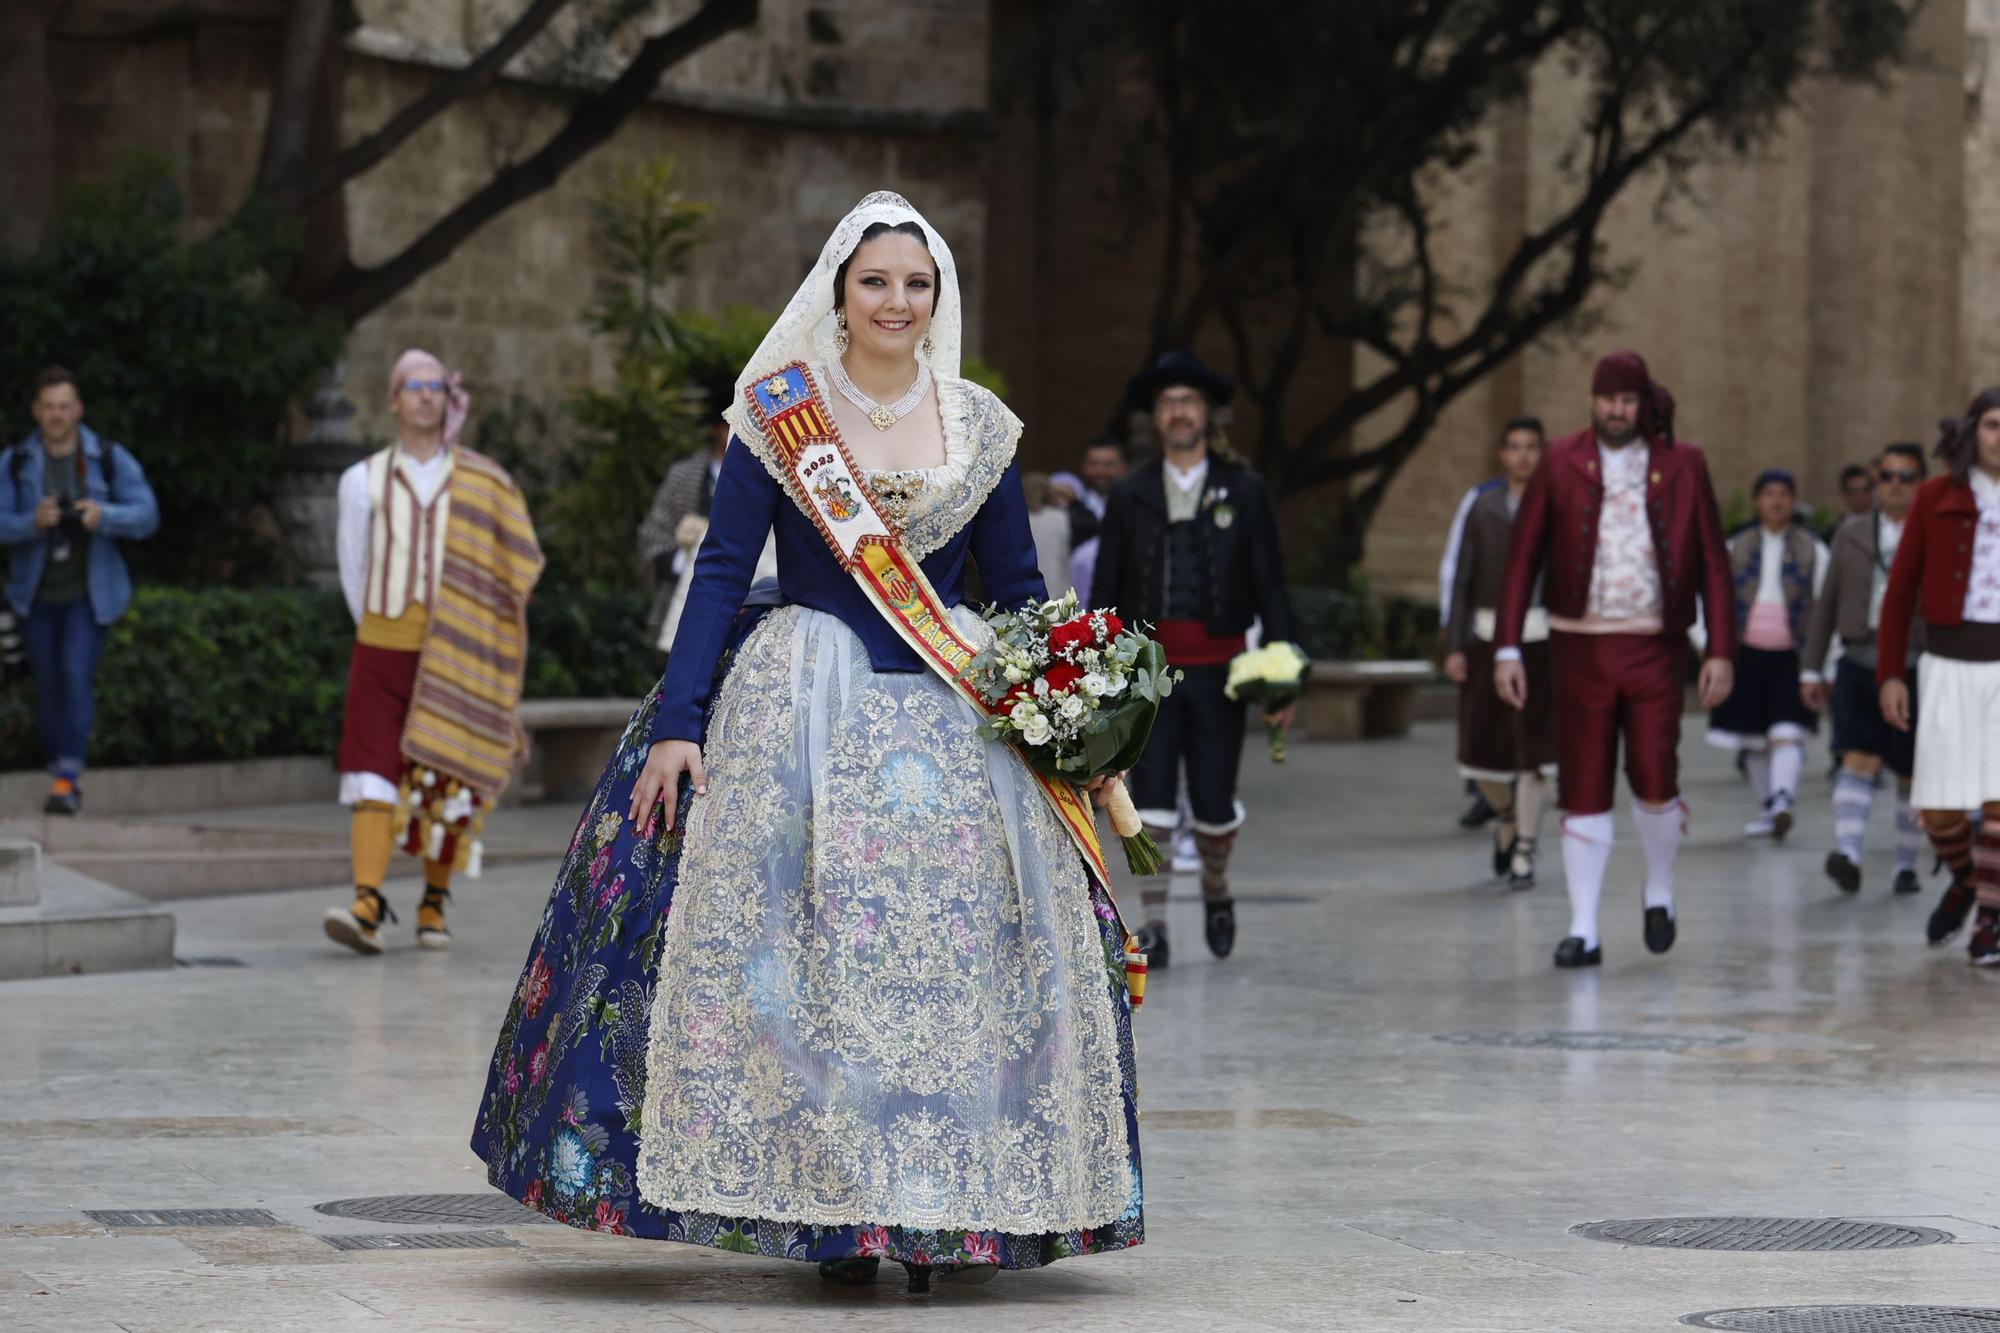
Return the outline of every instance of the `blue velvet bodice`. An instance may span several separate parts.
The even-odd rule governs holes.
[[[833,556],[821,535],[747,445],[732,438],[714,492],[709,528],[690,573],[691,583],[662,687],[651,739],[702,741],[702,720],[731,623],[743,603],[767,534],[775,528],[780,587],[784,600],[836,615],[863,641],[875,670],[913,672],[927,669]],[[1010,461],[997,484],[965,524],[919,562],[946,607],[962,602],[968,556],[977,563],[988,601],[1012,608],[1048,595],[1038,565],[1017,463]]]

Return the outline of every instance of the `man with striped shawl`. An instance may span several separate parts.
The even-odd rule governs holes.
[[[525,609],[544,562],[519,487],[499,464],[456,443],[470,403],[458,377],[430,353],[413,349],[400,356],[392,372],[388,407],[398,426],[398,443],[349,468],[339,481],[338,559],[342,588],[357,626],[338,761],[341,803],[351,807],[354,903],[325,913],[328,938],[364,954],[380,954],[382,920],[397,920],[381,892],[397,848],[422,859],[425,888],[416,921],[419,949],[449,948],[444,909],[454,871],[478,876],[484,817],[507,783],[524,743],[518,715],[527,648]]]

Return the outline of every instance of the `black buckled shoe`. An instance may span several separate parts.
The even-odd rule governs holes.
[[[1861,871],[1859,866],[1838,849],[1828,852],[1824,865],[1824,871],[1843,893],[1857,894],[1861,886]]]
[[[1497,813],[1482,793],[1475,792],[1472,802],[1458,820],[1459,828],[1470,831],[1482,828],[1496,817]]]
[[[1554,953],[1554,964],[1559,970],[1599,966],[1602,962],[1602,946],[1586,949],[1582,937],[1570,936],[1560,942]]]
[[[1169,965],[1169,943],[1164,927],[1148,923],[1140,928],[1136,933],[1138,949],[1147,959],[1149,973],[1163,970]]]
[[[1962,929],[1975,901],[1975,893],[1970,880],[1954,883],[1947,889],[1928,920],[1926,931],[1928,942],[1933,946],[1940,946],[1946,943]]]
[[[1897,872],[1893,881],[1892,892],[1897,895],[1913,895],[1922,892],[1922,884],[1914,869],[1906,868]]]
[[[1671,912],[1666,907],[1648,907],[1644,914],[1644,938],[1647,949],[1654,954],[1664,954],[1672,948],[1677,938],[1677,924]]]
[[[1534,838],[1517,838],[1507,881],[1508,889],[1516,891],[1532,889],[1536,883],[1536,844]]]
[[[1496,840],[1492,859],[1493,874],[1496,879],[1505,879],[1509,874],[1515,850],[1519,842],[1518,837],[1503,847]]]
[[[1205,939],[1212,954],[1219,959],[1229,957],[1233,949],[1236,927],[1232,898],[1218,898],[1205,901]]]

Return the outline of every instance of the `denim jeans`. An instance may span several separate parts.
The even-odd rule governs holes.
[[[97,624],[88,596],[69,603],[35,602],[23,626],[29,662],[35,686],[35,704],[38,730],[50,774],[74,780],[82,775],[94,715],[94,675],[107,632]]]

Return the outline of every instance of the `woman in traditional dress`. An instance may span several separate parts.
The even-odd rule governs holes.
[[[965,1279],[1141,1243],[1143,1228],[1129,1004],[1117,912],[1028,768],[1006,744],[979,738],[977,712],[913,650],[828,544],[843,525],[880,513],[966,640],[985,642],[985,625],[960,603],[969,556],[991,601],[1013,607],[1045,597],[1014,456],[1021,423],[991,394],[959,377],[962,303],[950,250],[900,196],[873,194],[838,225],[811,274],[740,377],[727,448],[677,642],[659,691],[636,713],[579,824],[500,1034],[473,1140],[494,1185],[557,1220],[588,1228],[817,1262],[829,1281],[870,1281],[883,1257],[906,1265],[912,1290],[926,1290],[933,1270]],[[812,471],[772,412],[803,393],[867,495]],[[780,606],[744,606],[758,552],[775,526]]]

